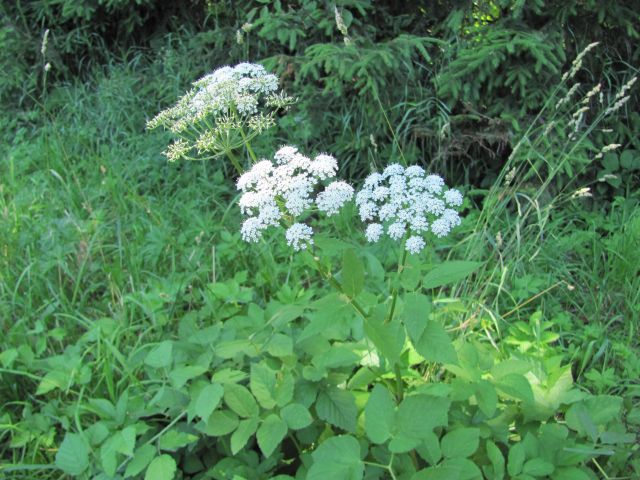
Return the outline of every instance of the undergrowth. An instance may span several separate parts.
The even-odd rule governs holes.
[[[34,110],[4,119],[0,190],[0,402],[0,472],[8,478],[143,478],[180,478],[362,478],[494,478],[634,478],[640,471],[637,437],[640,423],[638,331],[640,222],[637,185],[612,182],[613,159],[596,179],[581,175],[608,142],[597,138],[606,104],[590,104],[595,113],[574,138],[575,102],[560,111],[555,106],[571,87],[564,84],[542,101],[552,113],[520,130],[510,157],[491,182],[476,188],[467,184],[466,218],[456,235],[437,241],[426,256],[411,259],[392,282],[384,274],[396,272],[400,255],[390,243],[366,246],[359,227],[345,215],[325,221],[345,242],[326,238],[318,246],[341,282],[351,277],[353,290],[332,294],[306,258],[294,255],[275,235],[252,247],[241,243],[232,168],[220,161],[167,163],[161,153],[169,140],[163,133],[143,131],[146,119],[178,97],[200,70],[168,45],[155,62],[138,53],[94,70],[90,81],[58,86],[37,97]],[[356,110],[403,111],[389,136],[397,138],[384,153],[377,151],[369,128],[346,129],[335,154],[364,151],[342,167],[357,179],[367,164],[384,165],[404,151],[412,162],[420,151],[403,148],[418,127],[414,117],[435,114],[447,121],[446,107],[433,98],[386,99],[379,86],[361,86],[365,92],[378,94],[376,105],[346,104],[323,115],[323,122],[370,115]],[[279,120],[278,127],[255,146],[265,156],[272,144],[309,137],[305,147],[314,148],[308,120],[316,113],[303,101],[300,109]],[[378,321],[394,292],[395,280],[406,294],[398,301],[401,323]],[[373,329],[350,310],[354,298],[372,309]],[[329,73],[333,67],[310,62],[302,73],[314,78]],[[463,184],[471,174],[450,166]],[[447,164],[435,156],[431,168]],[[600,201],[612,193],[613,203]]]

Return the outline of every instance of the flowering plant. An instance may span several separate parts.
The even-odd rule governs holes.
[[[243,146],[250,148],[250,141],[258,135],[275,124],[274,115],[279,109],[286,108],[294,102],[293,98],[287,96],[279,89],[277,76],[267,72],[263,66],[250,63],[242,63],[233,67],[225,66],[217,69],[193,83],[194,87],[173,106],[161,112],[148,122],[147,127],[153,129],[162,126],[169,129],[178,137],[169,147],[165,153],[170,161],[181,159],[193,159],[196,151],[198,155],[209,154],[213,157],[225,154],[230,157],[237,171],[241,173],[242,169],[232,152]],[[252,149],[249,154],[255,159]]]

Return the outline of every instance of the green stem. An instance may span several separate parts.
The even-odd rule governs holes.
[[[237,157],[233,153],[231,150],[228,150],[225,152],[228,157],[235,168],[239,175],[242,175],[244,172]]]
[[[257,163],[258,161],[257,157],[253,150],[247,137],[242,127],[240,126],[239,130],[242,137],[244,143],[251,158],[253,162],[253,163]]]
[[[400,276],[405,265],[407,256],[407,251],[405,247],[405,242],[403,242],[403,253],[398,266],[395,284],[392,294],[392,301],[388,316],[385,321],[385,324],[390,323],[393,319],[397,302],[397,299],[400,281]],[[404,399],[404,389],[401,371],[398,363],[395,363],[394,368],[396,384],[396,397],[398,404]]]
[[[405,266],[408,251],[404,247],[404,241],[403,243],[403,253],[402,258],[398,265],[396,280],[392,294],[392,301],[389,313],[386,320],[384,324],[389,323],[393,320],[393,314],[394,316],[397,301],[398,291],[398,287],[400,280],[400,276]]]
[[[395,363],[394,368],[395,375],[396,381],[396,399],[399,405],[401,403],[404,397],[404,389],[401,371],[398,363]]]
[[[345,295],[342,287],[340,284],[333,276],[330,272],[325,272],[320,264],[319,259],[312,254],[313,258],[316,268],[322,277],[336,290],[341,294]],[[354,299],[349,297],[350,299],[350,303],[355,310],[365,321],[368,320],[368,316],[365,311],[359,303]]]

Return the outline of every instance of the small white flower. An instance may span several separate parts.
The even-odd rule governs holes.
[[[371,220],[374,218],[377,212],[377,207],[374,203],[370,202],[366,202],[360,206],[359,212],[362,221]]]
[[[375,201],[379,201],[383,200],[388,197],[390,193],[390,189],[388,187],[380,186],[375,189],[372,193],[372,197]]]
[[[274,158],[277,164],[281,165],[285,164],[289,162],[294,158],[298,151],[297,147],[291,146],[284,146],[275,153]]]
[[[398,164],[389,164],[385,169],[382,174],[382,178],[387,178],[393,175],[402,175],[404,172],[404,167]]]
[[[446,203],[451,206],[461,206],[463,202],[463,196],[458,190],[454,189],[450,189],[444,193],[444,198]]]
[[[378,241],[383,233],[383,226],[378,223],[370,223],[367,227],[365,234],[366,238],[367,238],[368,242],[374,243]]]
[[[429,230],[429,225],[425,218],[421,216],[414,216],[410,221],[410,229],[417,233],[423,233]]]
[[[438,237],[443,237],[447,235],[450,231],[451,225],[447,220],[443,218],[439,218],[432,223],[431,228],[432,232]]]
[[[425,178],[427,185],[427,189],[429,192],[437,194],[441,192],[444,185],[444,180],[440,176],[436,175],[430,175]]]
[[[458,213],[454,210],[450,209],[446,209],[443,213],[441,218],[449,223],[450,227],[453,228],[461,224],[461,220]]]
[[[402,222],[397,222],[388,226],[387,231],[387,235],[394,240],[398,240],[402,238],[406,231],[406,225]]]
[[[330,155],[324,154],[319,154],[310,165],[309,168],[310,173],[316,177],[321,180],[334,177],[337,171],[337,160]]]
[[[379,218],[383,222],[395,217],[398,209],[396,205],[389,203],[383,205],[380,209],[378,213]]]
[[[415,165],[408,167],[405,171],[405,176],[410,177],[420,177],[424,176],[425,172],[423,168],[419,166]]]
[[[250,217],[244,221],[241,228],[241,236],[244,241],[251,242],[255,243],[259,241],[262,236],[262,232],[264,227],[258,218],[254,217]]]
[[[318,209],[324,212],[329,216],[331,216],[338,213],[339,209],[343,207],[345,203],[351,200],[354,195],[354,190],[352,186],[342,181],[337,181],[330,184],[316,197],[316,202]]]
[[[313,238],[312,240],[313,231],[310,226],[300,223],[296,223],[287,229],[286,234],[286,239],[289,246],[293,247],[296,252],[307,248],[308,244],[313,244]]]
[[[364,187],[367,188],[372,188],[378,186],[381,181],[383,180],[383,176],[379,173],[375,172],[371,174],[365,179]]]
[[[423,238],[419,236],[410,236],[406,242],[405,247],[408,252],[412,254],[416,254],[423,250],[425,246],[425,242]]]

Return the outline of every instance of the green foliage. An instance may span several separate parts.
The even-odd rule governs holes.
[[[0,365],[0,475],[9,478],[294,478],[591,479],[601,475],[633,478],[640,473],[637,442],[639,413],[638,278],[637,115],[598,117],[606,107],[593,98],[579,137],[571,139],[574,104],[553,108],[572,85],[550,88],[573,55],[565,33],[571,29],[579,46],[600,38],[611,61],[637,37],[637,21],[620,2],[479,2],[453,5],[356,1],[337,2],[347,33],[337,29],[333,5],[309,1],[190,4],[183,13],[208,11],[210,31],[163,37],[152,2],[28,3],[22,14],[13,10],[0,35],[6,74],[0,86],[2,99],[37,97],[44,109],[5,118],[0,195]],[[163,164],[164,136],[140,133],[147,117],[176,98],[196,75],[250,54],[278,68],[289,93],[301,97],[301,109],[279,120],[281,129],[255,146],[268,152],[276,141],[296,141],[349,158],[345,170],[355,176],[392,159],[443,165],[474,186],[459,238],[438,241],[426,257],[401,262],[387,244],[364,246],[349,218],[335,217],[325,224],[339,234],[318,239],[320,276],[313,256],[295,257],[273,238],[252,247],[241,246],[229,172],[216,163]],[[22,25],[52,28],[48,58],[55,70],[46,86],[42,84],[41,31],[23,30]],[[467,146],[480,138],[485,148],[501,138],[515,153],[479,155],[476,161],[455,162],[478,151]],[[155,52],[109,57],[108,47],[134,45],[151,31]],[[89,64],[112,58],[104,72],[81,68],[70,60],[84,52]],[[126,17],[106,47],[91,43],[113,31],[108,14]],[[531,111],[546,105],[545,113],[525,131],[519,126]],[[608,69],[611,98],[628,78]],[[254,23],[237,45],[236,31],[245,21]],[[589,180],[593,198],[572,195]],[[602,147],[612,142],[623,146],[595,159]],[[593,78],[600,78],[597,62],[587,57]],[[87,82],[74,81],[70,73],[82,70]],[[619,197],[609,206],[604,196]]]

